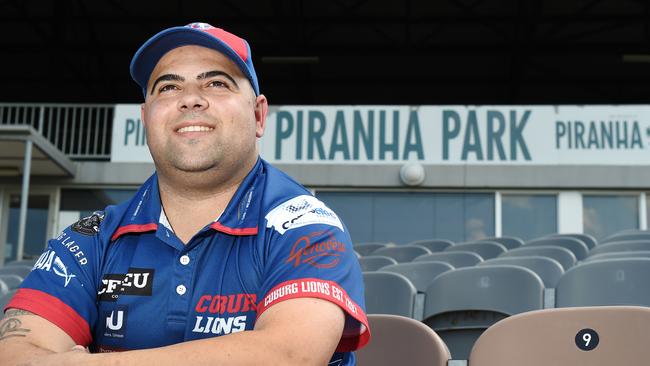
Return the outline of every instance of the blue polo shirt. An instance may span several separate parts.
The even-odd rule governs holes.
[[[331,364],[350,365],[355,363],[352,351],[366,345],[370,335],[364,308],[364,294],[361,271],[352,247],[348,231],[335,213],[289,177],[259,158],[256,165],[244,180],[221,216],[198,232],[186,245],[174,234],[162,210],[156,173],[146,181],[132,199],[117,206],[111,206],[70,226],[52,240],[7,307],[27,310],[47,319],[61,328],[78,344],[90,347],[95,353],[158,347],[198,339],[220,336],[253,329],[257,318],[267,309],[287,299],[306,297],[320,298],[338,305],[346,313],[346,326]]]

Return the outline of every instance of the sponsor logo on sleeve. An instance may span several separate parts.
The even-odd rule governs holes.
[[[34,265],[33,270],[41,270],[47,272],[52,272],[58,276],[64,278],[64,287],[67,287],[71,280],[77,276],[68,271],[67,267],[65,266],[63,262],[56,254],[53,250],[48,250],[42,254]]]
[[[92,215],[87,217],[83,218],[77,222],[72,225],[72,230],[79,233],[87,236],[91,236],[96,235],[99,231],[99,226],[101,222],[104,218],[104,213],[100,211],[95,211]]]
[[[126,328],[128,311],[128,307],[124,305],[117,305],[113,310],[104,312],[105,324],[104,336],[111,338],[124,338],[126,334]]]
[[[154,269],[136,268],[129,268],[127,274],[105,274],[102,279],[102,284],[98,293],[98,301],[116,302],[121,295],[140,296],[151,296],[152,294],[154,275]]]
[[[313,279],[308,278],[304,279],[293,280],[282,283],[271,290],[259,304],[258,314],[262,313],[271,306],[282,301],[294,298],[311,297],[316,297],[325,299],[335,303],[355,318],[363,314],[363,310],[350,298],[344,289],[334,282],[318,279]]]
[[[71,237],[64,231],[58,236],[55,240],[69,251],[77,259],[78,263],[85,266],[88,262],[87,257],[86,259],[85,254]]]
[[[222,335],[234,333],[246,330],[248,318],[247,312],[252,312],[256,311],[256,294],[238,293],[240,294],[222,295],[204,295],[200,297],[196,305],[195,310],[197,314],[202,314],[196,316],[195,325],[191,332],[215,335]],[[251,319],[251,327],[254,320],[255,319]]]
[[[303,195],[289,200],[275,208],[266,215],[267,225],[268,228],[272,227],[282,235],[288,230],[314,224],[323,224],[337,227],[344,232],[343,226],[337,215],[322,202],[313,196]]]
[[[346,249],[345,244],[336,239],[332,232],[321,231],[317,231],[301,237],[294,243],[288,258],[284,263],[290,263],[297,267],[302,264],[307,264],[317,268],[334,268],[340,261],[341,253],[344,253]]]

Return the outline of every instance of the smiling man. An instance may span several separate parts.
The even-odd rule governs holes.
[[[187,26],[167,29],[150,38],[138,51],[131,62],[131,74],[143,91],[142,118],[157,171],[130,200],[117,206],[111,206],[77,222],[49,242],[47,248],[6,309],[5,317],[0,323],[0,365],[86,365],[354,365],[353,351],[367,343],[370,335],[364,310],[362,278],[347,229],[337,215],[300,185],[259,157],[257,139],[263,136],[268,108],[266,97],[260,93],[248,43],[237,36],[204,23],[194,23]],[[70,249],[73,244],[85,253],[81,259]]]

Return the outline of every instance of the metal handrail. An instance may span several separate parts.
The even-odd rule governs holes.
[[[41,103],[0,103],[0,125],[30,125],[72,160],[109,160],[111,155],[111,143],[113,119],[115,104],[63,104]]]

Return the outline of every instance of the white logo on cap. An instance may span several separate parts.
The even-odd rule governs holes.
[[[213,28],[210,24],[198,22],[194,23],[188,24],[188,28],[189,27],[196,29],[201,29],[203,30]]]

